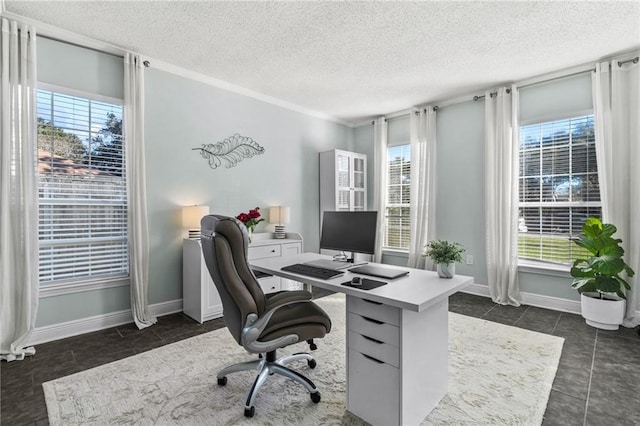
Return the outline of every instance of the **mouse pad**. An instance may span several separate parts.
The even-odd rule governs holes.
[[[342,285],[360,289],[363,290],[370,290],[387,284],[387,282],[383,282],[364,278],[361,279],[362,284],[360,285],[354,285],[349,281],[340,284]]]

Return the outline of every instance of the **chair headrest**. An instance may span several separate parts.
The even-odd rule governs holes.
[[[245,225],[242,222],[235,218],[221,215],[212,214],[203,217],[201,220],[201,235],[204,239],[206,237],[213,238],[217,234],[222,235],[230,241],[238,237],[238,232],[241,234],[245,244],[243,245],[248,246],[249,235]]]

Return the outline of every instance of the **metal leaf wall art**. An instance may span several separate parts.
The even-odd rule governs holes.
[[[214,144],[203,144],[201,148],[194,148],[191,150],[199,150],[202,157],[208,160],[209,165],[213,170],[224,164],[227,169],[235,166],[244,159],[265,153],[265,148],[261,146],[251,138],[236,133],[236,134]]]

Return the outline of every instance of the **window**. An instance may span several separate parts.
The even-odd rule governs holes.
[[[387,148],[388,173],[387,180],[387,200],[385,216],[384,247],[393,249],[408,250],[410,242],[410,219],[409,215],[410,207],[410,145],[406,145],[392,146]]]
[[[601,207],[596,158],[593,114],[573,118],[528,125],[520,127],[519,212],[519,240],[518,249],[520,258],[565,264],[570,264],[578,257],[584,255],[584,250],[575,244],[573,240],[577,237],[586,219],[592,216],[601,217]]]
[[[127,211],[127,202],[122,124],[123,109],[120,105],[44,90],[37,90],[39,224],[39,278],[42,286],[72,281],[81,281],[128,276]]]

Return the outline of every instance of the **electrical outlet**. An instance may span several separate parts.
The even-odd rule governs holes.
[[[468,265],[473,265],[473,256],[471,254],[467,254],[466,257],[466,262],[464,262]]]

